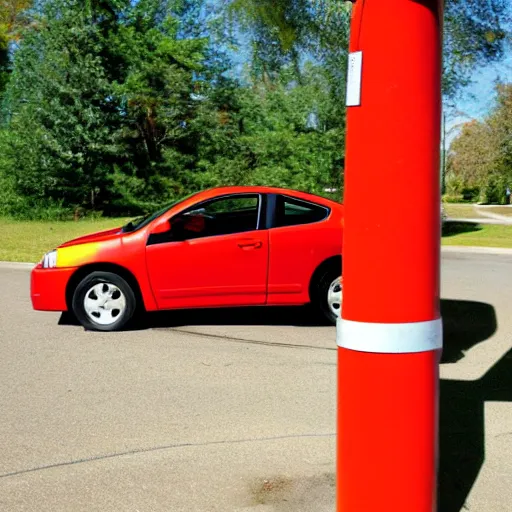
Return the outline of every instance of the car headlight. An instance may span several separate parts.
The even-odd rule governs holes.
[[[42,262],[43,268],[56,268],[57,264],[57,252],[58,251],[54,250],[44,254]]]

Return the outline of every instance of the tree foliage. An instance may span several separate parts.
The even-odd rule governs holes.
[[[21,28],[27,24],[30,18],[27,15],[27,11],[32,5],[32,0],[2,0],[0,3],[0,99],[8,81],[10,69],[10,62],[9,55],[11,43],[19,40]]]
[[[451,194],[458,194],[473,193],[476,199],[483,201],[502,203],[505,199],[505,191],[508,186],[512,186],[512,84],[502,84],[497,87],[497,103],[492,112],[482,121],[472,121],[464,126],[459,136],[455,139],[450,148],[449,163],[448,186]]]
[[[218,130],[206,130],[207,138],[203,136],[199,166],[210,183],[255,184],[290,187],[322,194],[325,188],[340,188],[343,168],[342,149],[344,142],[344,119],[337,116],[327,74],[321,67],[311,65],[305,68],[302,84],[296,84],[293,66],[283,68],[271,87],[265,82],[252,82],[249,87],[236,89],[224,102],[218,102],[225,107],[218,112],[222,128]],[[205,124],[201,118],[200,127]]]
[[[0,214],[34,216],[95,210],[109,214],[139,214],[205,187],[234,184],[262,184],[284,186],[319,193],[331,188],[342,190],[345,118],[344,101],[350,3],[331,0],[49,0],[0,0]],[[448,0],[447,5],[447,69],[444,88],[450,95],[466,82],[470,72],[477,64],[501,57],[507,1],[489,0],[484,10],[471,0]],[[501,90],[497,109],[482,125],[468,126],[450,159],[453,181],[482,188],[492,174],[494,182],[510,167],[510,122],[505,113],[509,95]],[[238,30],[248,33],[252,52],[241,74],[234,75],[229,53],[237,49]],[[465,152],[480,139],[481,154],[472,161]]]
[[[16,51],[5,103],[4,130],[0,135],[0,175],[3,212],[29,212],[60,205],[66,210],[97,209],[110,214],[145,212],[197,189],[220,184],[270,184],[293,187],[321,193],[325,187],[340,187],[344,138],[344,115],[340,110],[332,75],[323,66],[309,65],[302,70],[299,82],[293,62],[283,62],[274,69],[271,82],[250,72],[243,85],[224,74],[230,65],[212,30],[205,29],[203,4],[200,0],[176,1],[152,0],[91,0],[85,3],[78,0],[55,0],[38,4],[38,24],[26,32]]]
[[[506,49],[511,40],[510,25],[512,18],[512,3],[508,0],[488,0],[484,2],[480,0],[446,0],[445,5],[444,42],[444,58],[445,68],[443,88],[447,96],[453,96],[471,82],[471,74],[480,66],[502,59]]]
[[[168,199],[174,189],[173,177],[169,175],[178,160],[186,160],[186,151],[177,151],[177,147],[187,145],[187,121],[196,107],[190,93],[194,90],[194,72],[200,69],[204,41],[177,39],[178,21],[162,1],[142,0],[133,5],[130,1],[90,1],[85,6],[79,0],[59,0],[45,5],[44,24],[36,30],[28,32],[16,53],[13,72],[7,93],[10,144],[6,146],[6,156],[14,163],[9,171],[18,195],[39,200],[60,201],[69,206],[113,207],[117,204],[134,208]]]
[[[291,57],[304,49],[318,55],[329,58],[334,54],[347,51],[348,41],[346,36],[348,32],[350,3],[337,0],[230,0],[230,8],[234,19],[239,21],[241,27],[252,33],[259,52],[264,56],[280,53],[282,57]],[[510,22],[512,14],[512,5],[509,0],[445,0],[444,36],[444,61],[445,65],[443,87],[446,97],[453,97],[465,86],[469,84],[472,72],[479,66],[502,58],[508,41],[510,41]],[[266,44],[257,45],[261,32],[265,33],[267,38]]]

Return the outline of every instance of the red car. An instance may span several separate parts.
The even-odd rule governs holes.
[[[342,297],[341,265],[343,206],[333,201],[303,192],[266,187],[225,187],[200,192],[166,207],[153,215],[135,220],[120,228],[88,235],[68,242],[48,253],[31,273],[31,299],[35,310],[71,312],[86,329],[104,331],[120,330],[132,320],[137,311],[151,311],[190,308],[279,305],[303,305],[312,302],[333,324],[339,315]]]

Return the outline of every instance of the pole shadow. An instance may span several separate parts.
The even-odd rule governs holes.
[[[469,222],[462,220],[449,220],[443,223],[442,230],[442,237],[445,238],[456,235],[464,233],[468,233],[480,231],[483,229],[481,225],[473,222]]]
[[[473,381],[461,381],[442,379],[440,383],[440,408],[439,443],[440,452],[438,478],[438,512],[461,512],[485,460],[485,432],[484,403],[491,401],[512,401],[512,348],[480,379]],[[445,327],[443,363],[454,363],[462,358],[466,350],[492,336],[498,327],[494,307],[483,303],[459,301],[443,301],[442,307]]]
[[[497,323],[495,311],[491,305],[480,302],[442,299],[441,302],[441,313],[443,321],[444,344],[441,364],[453,364],[460,360],[465,356],[465,352],[480,343],[490,338],[495,332],[497,328]]]

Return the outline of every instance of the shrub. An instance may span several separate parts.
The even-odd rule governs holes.
[[[446,203],[459,203],[464,202],[464,198],[462,194],[456,194],[452,193],[450,194],[446,194],[442,197],[442,201]]]

